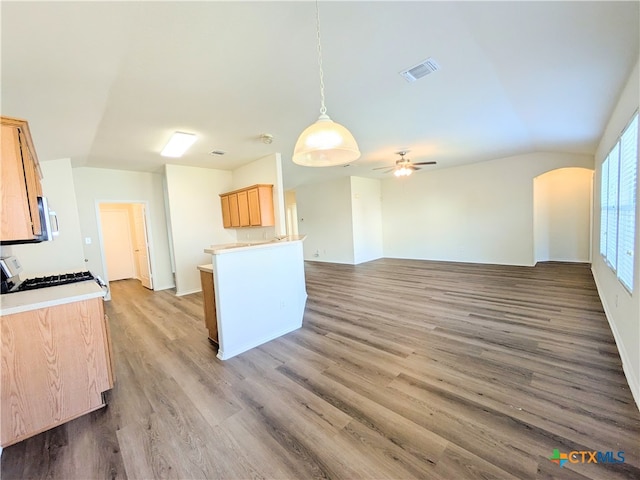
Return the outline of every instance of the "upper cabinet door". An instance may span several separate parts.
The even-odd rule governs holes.
[[[229,201],[230,219],[231,227],[239,227],[240,223],[238,205],[238,197],[236,193],[228,194]]]
[[[231,223],[230,211],[229,200],[229,196],[224,194],[221,198],[221,206],[222,212],[223,228],[229,228],[232,226]]]
[[[245,227],[250,226],[249,213],[249,207],[247,191],[241,191],[237,193],[238,203],[239,219],[240,227]]]
[[[259,196],[258,188],[253,188],[247,191],[248,199],[249,221],[251,226],[261,226],[261,216]]]
[[[23,131],[20,128],[19,134],[26,186],[27,202],[29,206],[32,229],[32,233],[37,236],[42,235],[42,228],[37,198],[42,196],[42,189],[36,165],[31,152],[28,146],[28,142]]]
[[[1,151],[1,165],[2,173],[1,177],[0,212],[1,226],[0,241],[8,243],[34,240],[42,231],[38,206],[38,197],[42,195],[42,190],[38,163],[30,136],[28,125],[25,121],[1,116],[1,138],[2,142]]]
[[[273,185],[258,185],[257,191],[259,200],[260,221],[259,226],[275,226],[275,220],[273,196]]]

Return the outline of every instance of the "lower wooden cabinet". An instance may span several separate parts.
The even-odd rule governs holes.
[[[104,311],[102,297],[69,303],[0,317],[1,325],[1,413],[0,444],[4,447],[25,439],[104,406],[103,392],[114,387],[114,378],[108,324]]]
[[[203,300],[205,323],[208,333],[209,339],[218,344],[219,343],[215,298],[213,274],[211,265],[203,265],[198,267],[200,271],[201,283],[203,295]]]
[[[268,226],[275,226],[275,220],[273,198],[273,185],[260,184],[220,195],[222,212],[223,224],[224,228],[234,228]]]

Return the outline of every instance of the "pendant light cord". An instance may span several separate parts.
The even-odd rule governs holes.
[[[322,57],[321,43],[320,26],[320,20],[319,11],[318,0],[316,0],[316,15],[317,37],[318,47],[317,45],[320,83],[321,106],[320,111],[321,115],[326,115],[327,110],[325,105],[324,84],[323,74]]]

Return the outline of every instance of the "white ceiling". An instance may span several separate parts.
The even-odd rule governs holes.
[[[615,101],[639,56],[639,2],[398,2],[320,2],[322,45],[328,115],[352,130],[363,156],[349,167],[307,168],[295,165],[289,160],[298,134],[319,115],[319,91],[314,2],[14,2],[1,1],[1,112],[29,120],[40,161],[69,157],[76,165],[158,172],[167,160],[158,154],[174,130],[197,133],[199,141],[175,164],[231,169],[274,152],[282,152],[285,186],[290,187],[339,175],[384,176],[371,168],[394,163],[396,150],[408,148],[414,161],[436,160],[439,166],[422,169],[420,176],[428,170],[534,151],[593,153]],[[431,56],[442,69],[410,85],[397,73]],[[275,136],[272,145],[263,144],[258,137],[265,132]],[[222,157],[208,155],[213,148],[228,152]]]

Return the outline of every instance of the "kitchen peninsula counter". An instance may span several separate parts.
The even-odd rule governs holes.
[[[288,236],[270,240],[258,241],[252,241],[232,243],[226,244],[214,245],[204,250],[205,253],[216,254],[223,254],[249,250],[259,248],[272,248],[281,245],[293,242],[303,242],[307,235],[296,235],[294,236]]]
[[[257,242],[244,242],[212,246],[203,250],[213,258],[211,264],[219,349],[217,357],[225,360],[301,327],[307,297],[305,279],[302,243],[306,236],[289,236],[269,241]]]

